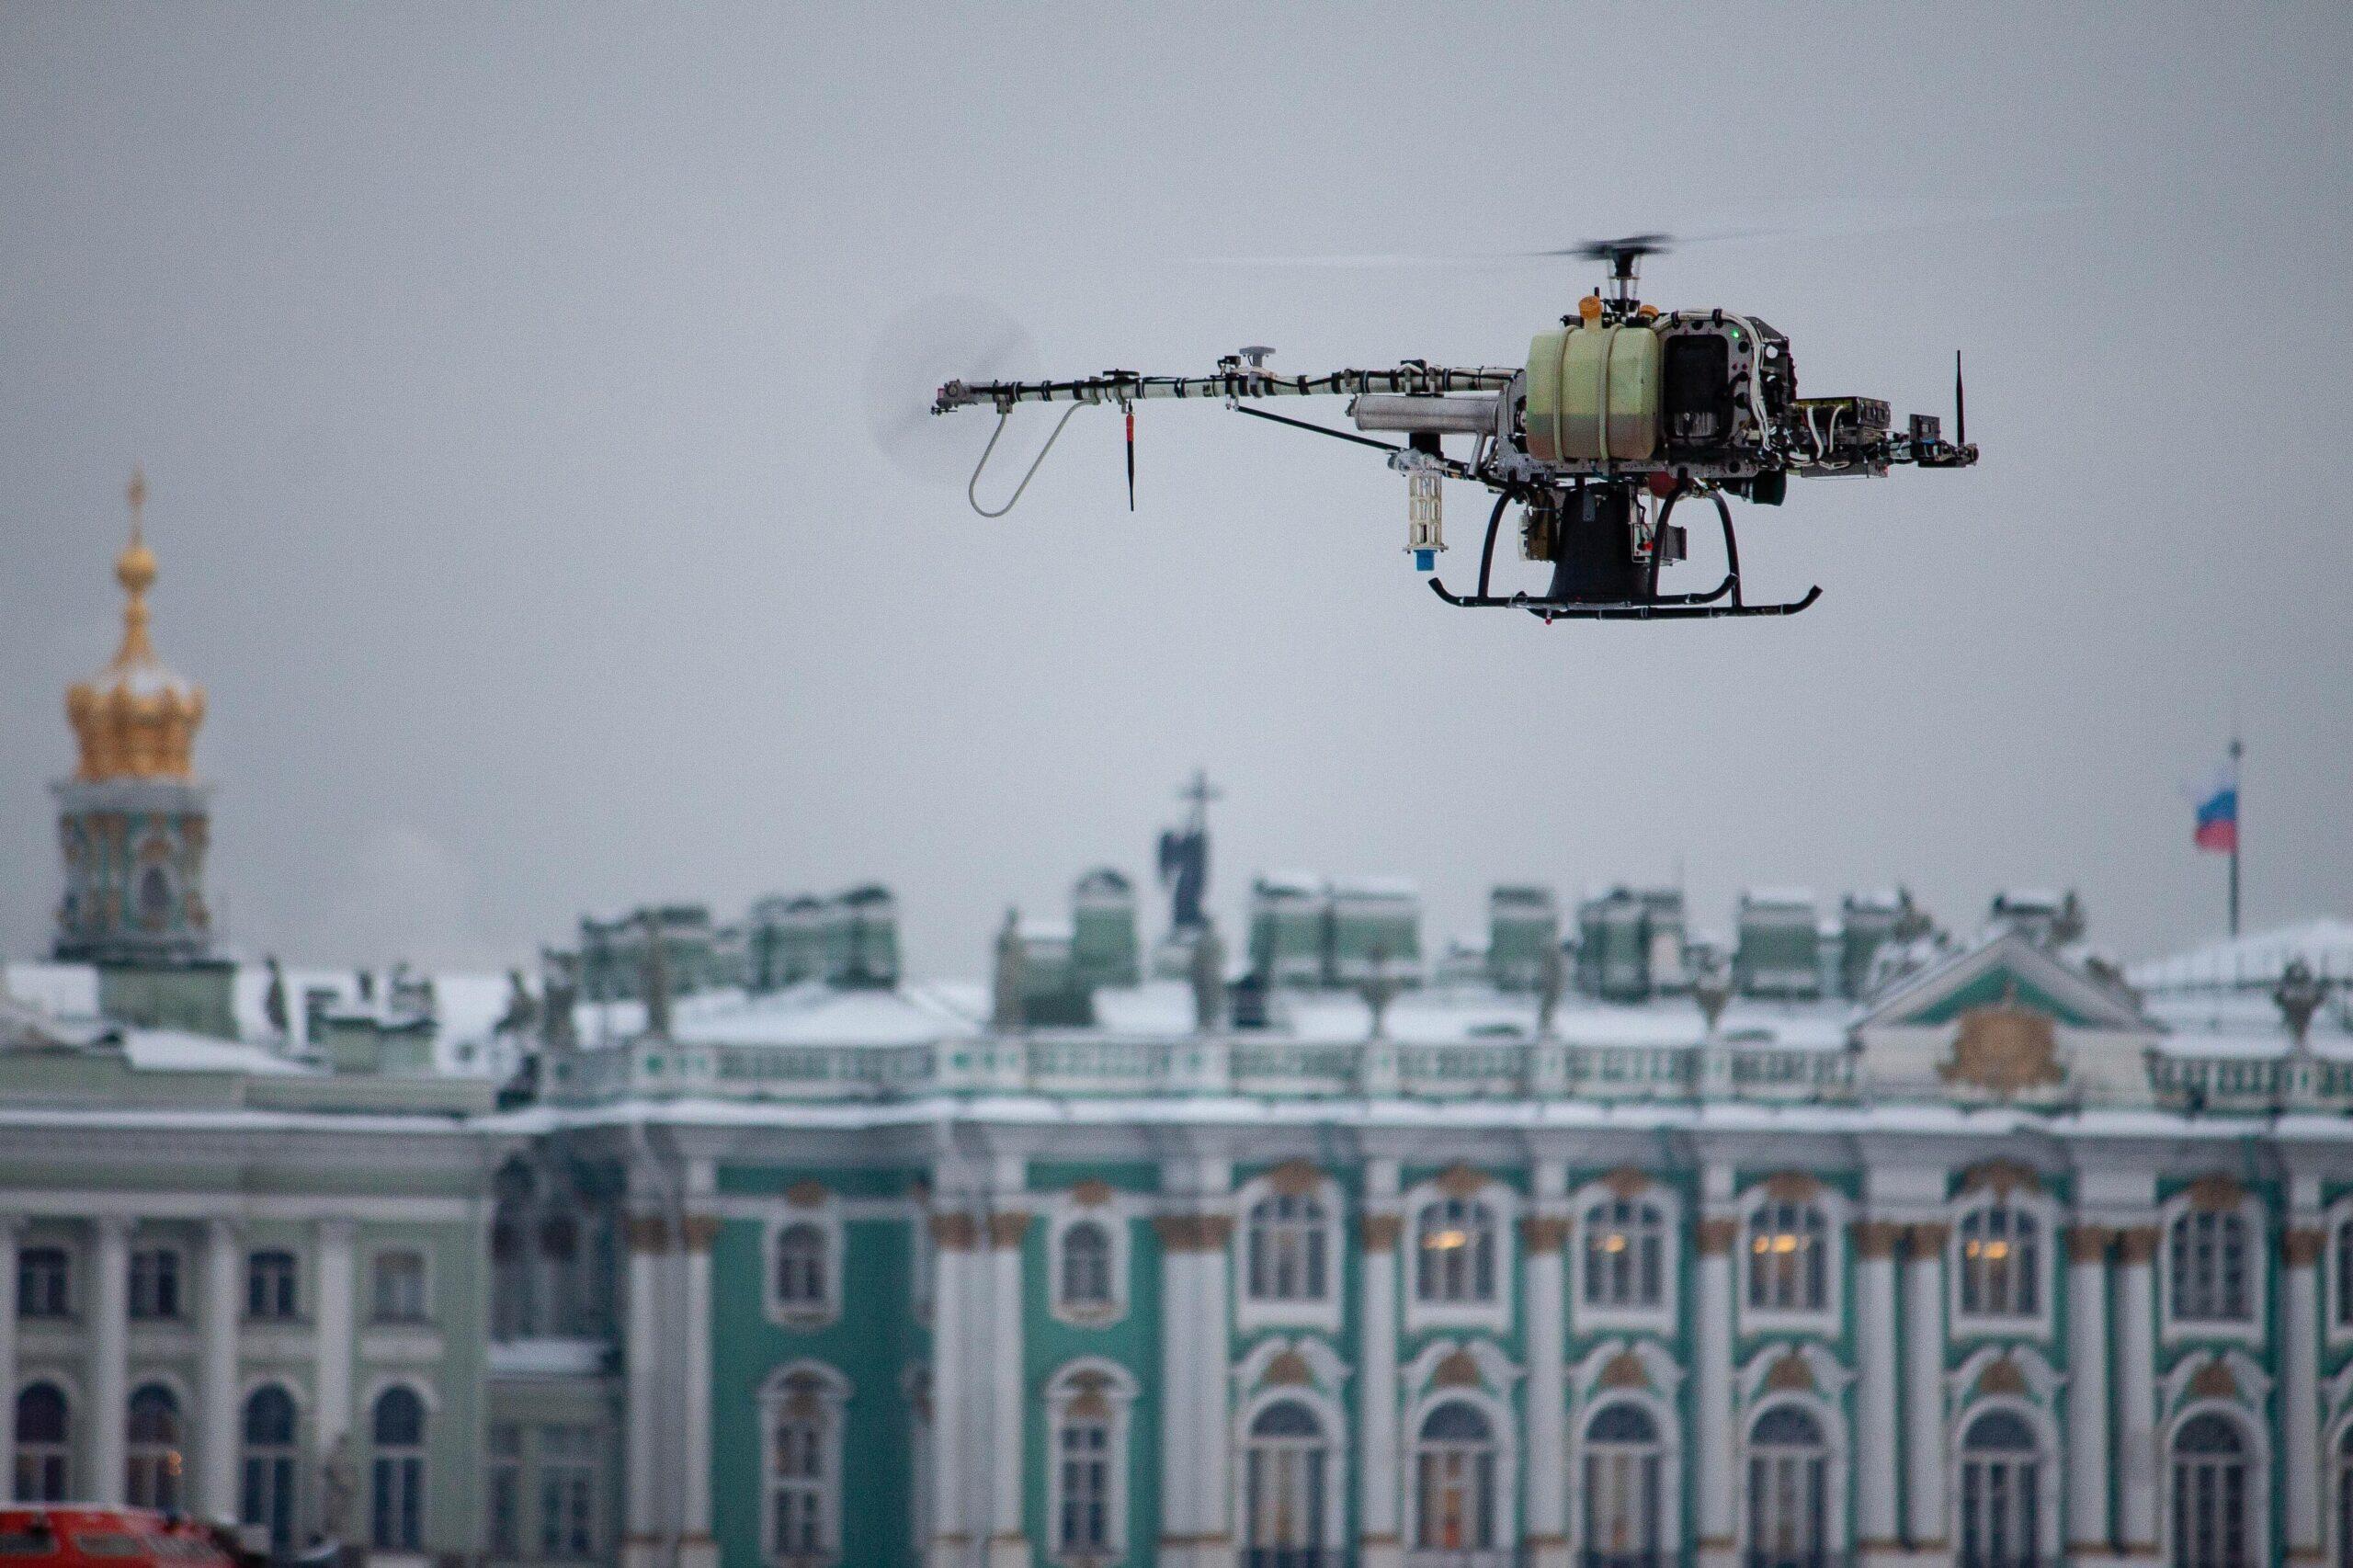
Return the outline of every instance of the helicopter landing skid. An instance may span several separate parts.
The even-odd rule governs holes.
[[[1720,605],[1712,603],[1733,585],[1729,579],[1711,594],[1612,603],[1586,603],[1550,599],[1522,593],[1506,596],[1458,595],[1447,590],[1441,581],[1433,578],[1429,586],[1444,602],[1458,608],[1492,608],[1523,609],[1548,622],[1558,619],[1629,620],[1701,619],[1796,615],[1813,605],[1821,596],[1821,587],[1813,586],[1799,600],[1755,605],[1741,603]]]

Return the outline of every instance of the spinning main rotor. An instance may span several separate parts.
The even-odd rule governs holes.
[[[997,439],[993,436],[967,490],[975,509],[994,517],[1009,509],[1079,407],[1115,403],[1126,415],[1131,507],[1133,504],[1135,403],[1160,399],[1214,400],[1239,413],[1382,450],[1408,482],[1408,550],[1426,572],[1443,550],[1443,481],[1474,482],[1495,493],[1475,592],[1456,595],[1433,576],[1432,589],[1451,606],[1526,609],[1546,619],[1691,619],[1798,613],[1820,595],[1768,605],[1745,602],[1729,496],[1778,506],[1791,477],[1882,477],[1894,467],[1963,468],[1978,460],[1966,437],[1958,354],[1954,439],[1945,440],[1938,417],[1914,414],[1899,433],[1884,400],[1853,396],[1800,398],[1788,339],[1762,320],[1722,310],[1662,312],[1636,298],[1641,258],[1666,249],[1666,236],[1643,233],[1559,251],[1608,264],[1607,281],[1554,327],[1537,334],[1521,365],[1455,369],[1411,359],[1392,368],[1286,377],[1267,366],[1271,349],[1253,346],[1223,358],[1211,376],[1148,376],[1123,370],[1063,381],[949,381],[938,390],[933,413],[991,405],[1004,422],[1023,403],[1071,405],[1003,508],[983,509],[976,486]],[[1671,520],[1679,503],[1695,497],[1712,503],[1722,532],[1728,572],[1711,591],[1677,594],[1661,591],[1662,569],[1687,557],[1685,528]],[[1494,550],[1506,509],[1518,503],[1521,557],[1552,563],[1552,580],[1542,595],[1491,592]],[[1346,396],[1354,434],[1253,406],[1276,398]],[[1467,454],[1449,455],[1447,439],[1468,443]]]

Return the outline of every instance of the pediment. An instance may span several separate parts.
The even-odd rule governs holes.
[[[2122,995],[2021,937],[2007,935],[1905,979],[1857,1024],[1859,1031],[1883,1027],[1933,1028],[1999,1014],[2038,1017],[2055,1026],[2078,1029],[2156,1034],[2159,1028]]]

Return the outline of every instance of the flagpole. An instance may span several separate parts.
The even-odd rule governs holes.
[[[2228,921],[2230,937],[2234,940],[2240,934],[2241,889],[2240,836],[2244,825],[2238,807],[2244,803],[2238,797],[2241,790],[2240,763],[2243,754],[2243,744],[2235,733],[2229,748],[2234,795],[2234,825],[2231,841],[2228,893]]]

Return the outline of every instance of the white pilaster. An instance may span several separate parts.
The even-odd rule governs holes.
[[[968,1508],[971,1469],[966,1432],[971,1415],[968,1389],[971,1374],[968,1335],[977,1227],[968,1213],[945,1210],[928,1216],[934,1245],[931,1369],[932,1516],[926,1558],[927,1568],[970,1568],[973,1527]]]
[[[1908,1227],[1908,1256],[1904,1266],[1904,1315],[1906,1534],[1915,1551],[1936,1551],[1946,1546],[1945,1339],[1944,1256],[1949,1228],[1940,1223],[1920,1223]]]
[[[121,1505],[125,1496],[129,1310],[128,1296],[131,1221],[119,1216],[102,1216],[94,1221],[93,1276],[91,1297],[91,1471],[86,1488],[95,1500],[105,1505]]]
[[[1730,1212],[1710,1214],[1699,1223],[1698,1273],[1699,1297],[1696,1377],[1699,1423],[1693,1447],[1697,1458],[1699,1560],[1703,1565],[1728,1565],[1735,1560],[1734,1479],[1735,1437],[1733,1405],[1733,1249],[1739,1223]]]
[[[2290,1561],[2318,1559],[2322,1554],[2319,1370],[2318,1358],[2320,1331],[2317,1267],[2322,1250],[2323,1232],[2306,1225],[2290,1228],[2282,1237],[2285,1293],[2283,1320],[2281,1426],[2285,1465],[2285,1537]]]
[[[2120,1555],[2153,1561],[2157,1551],[2157,1498],[2158,1463],[2156,1429],[2153,1264],[2158,1233],[2153,1225],[2128,1227],[2120,1234],[2113,1339],[2116,1347],[2118,1431],[2117,1446]]]
[[[1029,1568],[1031,1554],[1023,1517],[1026,1400],[1023,1348],[1023,1244],[1032,1216],[1017,1209],[1001,1209],[990,1216],[990,1276],[992,1405],[990,1469],[993,1482],[990,1513],[992,1527],[988,1549],[989,1568]]]
[[[1357,1381],[1359,1404],[1359,1562],[1362,1568],[1398,1568],[1403,1560],[1400,1529],[1398,1310],[1398,1244],[1403,1222],[1396,1205],[1398,1173],[1394,1160],[1378,1159],[1368,1164],[1366,1211],[1361,1220],[1361,1366]]]
[[[1195,1449],[1201,1325],[1194,1309],[1199,1254],[1176,1216],[1162,1216],[1155,1222],[1160,1255],[1164,1319],[1162,1369],[1162,1536],[1156,1560],[1166,1568],[1186,1562],[1198,1506],[1198,1455]]]
[[[17,1335],[18,1305],[17,1297],[20,1216],[0,1215],[0,1397],[8,1403],[0,1408],[0,1502],[14,1502],[15,1449],[14,1403],[18,1379]]]
[[[2067,1438],[2067,1540],[2071,1553],[2096,1556],[2109,1547],[2109,1407],[2107,1254],[2113,1233],[2097,1224],[2077,1224],[2069,1230]]]
[[[1533,1568],[1567,1568],[1569,1554],[1565,1459],[1565,1360],[1564,1255],[1571,1221],[1556,1214],[1538,1213],[1524,1221],[1526,1341],[1528,1348],[1527,1418],[1528,1456],[1526,1552]]]
[[[323,1460],[342,1447],[355,1467],[357,1444],[352,1441],[356,1295],[355,1229],[348,1221],[332,1220],[320,1222],[317,1230],[316,1267],[317,1272],[315,1432],[316,1449]],[[365,1519],[356,1514],[342,1524],[356,1536],[365,1531]]]
[[[1859,1553],[1869,1560],[1901,1551],[1898,1482],[1898,1381],[1895,1250],[1902,1227],[1884,1220],[1867,1220],[1853,1226],[1858,1324],[1858,1387],[1856,1407],[1856,1522]]]
[[[711,1531],[712,1438],[711,1423],[712,1249],[719,1229],[719,1218],[707,1210],[713,1187],[713,1170],[709,1161],[695,1161],[687,1169],[689,1210],[682,1223],[683,1308],[681,1314],[681,1451],[682,1494],[678,1568],[715,1568],[720,1556]]]
[[[670,1239],[667,1221],[656,1214],[634,1213],[627,1221],[626,1338],[625,1530],[621,1554],[623,1568],[653,1568],[665,1554],[656,1478],[660,1453],[660,1403],[663,1376],[659,1343],[660,1267]]]
[[[239,1420],[237,1384],[241,1244],[235,1222],[217,1218],[207,1222],[200,1265],[199,1339],[196,1504],[201,1514],[220,1520],[236,1517]]]
[[[1194,1267],[1195,1312],[1199,1324],[1199,1359],[1190,1374],[1199,1386],[1195,1401],[1197,1466],[1196,1560],[1205,1568],[1234,1562],[1229,1516],[1231,1511],[1231,1312],[1229,1284],[1232,1219],[1222,1211],[1210,1211],[1198,1217],[1199,1250]],[[1204,1204],[1225,1202],[1222,1196],[1203,1195]]]

